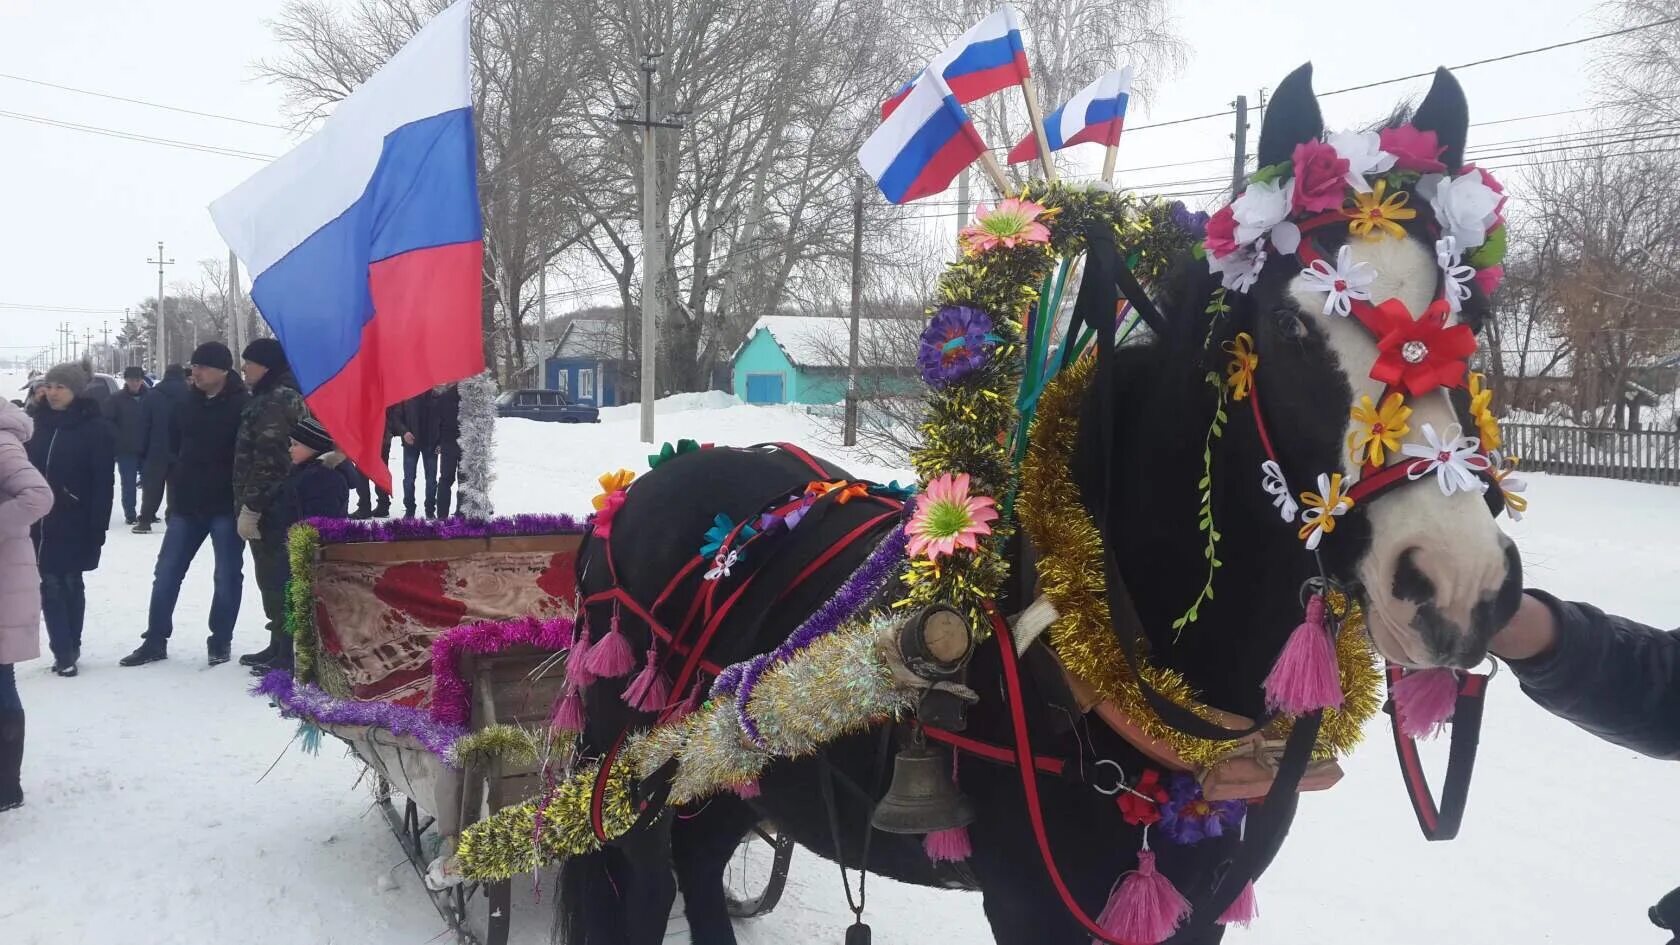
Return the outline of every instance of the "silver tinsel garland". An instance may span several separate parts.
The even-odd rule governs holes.
[[[458,386],[460,397],[459,421],[461,456],[459,467],[458,510],[467,518],[486,519],[493,516],[494,510],[490,496],[494,478],[494,437],[497,418],[495,401],[498,394],[497,387],[490,373],[486,372],[460,381]]]

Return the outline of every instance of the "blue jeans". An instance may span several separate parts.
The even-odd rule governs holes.
[[[85,614],[86,599],[83,573],[79,571],[63,572],[41,572],[42,617],[48,632],[50,649],[57,664],[74,664],[79,658]]]
[[[210,640],[225,645],[230,643],[242,596],[244,540],[238,536],[236,515],[230,512],[211,516],[170,514],[156,566],[145,638],[161,642],[169,639],[173,628],[173,614],[183,579],[206,538],[210,539],[214,555],[214,591],[209,616]]]
[[[133,522],[137,517],[137,486],[142,462],[138,455],[130,454],[118,454],[116,460],[122,505],[126,521]]]
[[[20,696],[15,681],[15,672],[12,664],[0,664],[0,714],[11,713],[20,713],[24,711]]]
[[[417,511],[415,492],[417,464],[423,464],[425,480],[425,498],[424,511],[428,517],[434,514],[437,500],[437,464],[438,456],[435,451],[425,451],[418,447],[405,444],[403,448],[404,486],[404,502],[406,512],[413,514]]]

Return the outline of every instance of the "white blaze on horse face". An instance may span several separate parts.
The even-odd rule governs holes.
[[[1429,481],[1398,487],[1372,500],[1366,512],[1372,527],[1372,545],[1356,569],[1367,594],[1368,625],[1379,650],[1391,661],[1411,666],[1428,666],[1473,655],[1441,652],[1443,646],[1463,639],[1466,650],[1474,649],[1472,616],[1477,605],[1498,593],[1506,578],[1505,539],[1479,494],[1466,490],[1447,497]],[[1431,249],[1415,239],[1377,238],[1350,241],[1353,261],[1369,263],[1378,273],[1371,291],[1373,305],[1398,298],[1417,316],[1437,297],[1439,269]],[[1318,325],[1352,392],[1350,407],[1363,395],[1380,405],[1385,386],[1368,375],[1378,353],[1375,341],[1355,318],[1323,314],[1323,295],[1298,276],[1289,289],[1301,311]],[[1460,422],[1447,393],[1443,390],[1407,400],[1413,410],[1406,442],[1423,443],[1421,428],[1426,423],[1443,432]],[[1395,586],[1403,558],[1433,586],[1432,600],[1422,601],[1403,598]],[[1359,426],[1350,418],[1338,452],[1342,472],[1350,484],[1359,480],[1361,470],[1346,448],[1347,437]],[[1426,641],[1417,622],[1423,602],[1432,605],[1431,620],[1454,639],[1442,641],[1439,629]]]

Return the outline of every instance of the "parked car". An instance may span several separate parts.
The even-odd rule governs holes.
[[[497,398],[497,411],[499,417],[513,417],[563,423],[599,423],[599,411],[596,407],[574,404],[562,391],[531,389],[505,391]]]

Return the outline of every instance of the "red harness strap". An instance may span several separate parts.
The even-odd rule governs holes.
[[[1437,805],[1419,756],[1417,741],[1401,733],[1397,712],[1392,713],[1391,728],[1408,794],[1423,833],[1428,841],[1446,841],[1457,836],[1465,810],[1478,743],[1488,676],[1468,672],[1461,679],[1452,722],[1452,733],[1441,803]],[[1391,665],[1386,673],[1391,698],[1395,686],[1403,676],[1403,669]]]

